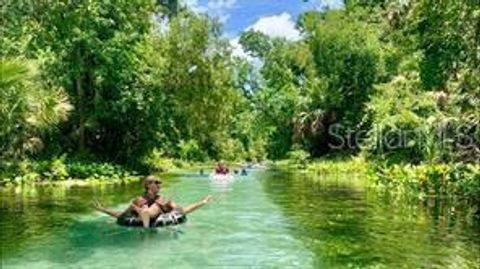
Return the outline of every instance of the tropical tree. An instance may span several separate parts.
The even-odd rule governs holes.
[[[210,156],[215,157],[229,136],[228,132],[231,128],[238,107],[241,106],[245,97],[241,91],[234,88],[234,66],[227,41],[221,37],[219,24],[205,16],[187,12],[183,12],[171,20],[168,30],[157,38],[155,46],[164,60],[161,70],[157,69],[155,80],[160,81],[162,93],[166,96],[163,105],[170,111],[168,121],[172,123],[170,137],[171,145],[176,145],[181,139],[186,141],[193,139],[198,142],[199,147],[207,152]]]
[[[32,152],[40,150],[43,146],[42,136],[55,127],[61,122],[66,120],[72,108],[64,91],[60,88],[49,89],[41,83],[33,61],[5,59],[1,59],[0,64],[0,158],[7,160],[18,160],[24,158],[26,153]]]
[[[148,102],[145,92],[139,87],[139,70],[141,70],[142,56],[138,48],[150,31],[151,24],[150,17],[154,9],[152,1],[82,1],[78,2],[44,1],[31,4],[25,20],[33,37],[29,43],[29,49],[36,57],[44,59],[43,69],[50,84],[64,87],[75,107],[67,124],[62,127],[63,138],[70,143],[70,147],[81,153],[90,152],[106,157],[121,161],[134,154],[141,154],[142,146],[147,139],[146,135],[151,134],[145,126],[148,115],[144,108]]]

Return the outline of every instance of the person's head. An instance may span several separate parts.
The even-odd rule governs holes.
[[[144,180],[143,183],[145,190],[145,192],[149,192],[155,194],[159,192],[162,182],[158,178],[152,175],[148,175]]]

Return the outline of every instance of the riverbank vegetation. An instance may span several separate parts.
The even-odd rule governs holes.
[[[480,197],[480,78],[480,6],[478,1],[433,2],[425,0],[411,1],[384,0],[380,1],[348,0],[341,8],[306,11],[298,17],[297,27],[301,37],[295,39],[275,38],[250,29],[240,35],[239,42],[248,57],[237,57],[218,20],[177,5],[155,5],[152,0],[135,1],[81,1],[75,4],[56,1],[8,1],[2,13],[0,100],[0,179],[4,181],[101,177],[120,177],[164,169],[183,161],[289,159],[315,173],[327,173],[334,170],[366,172],[376,184],[393,188],[403,187],[430,194],[459,194],[469,198]],[[343,165],[333,161],[310,164],[311,160],[334,155],[351,161]]]

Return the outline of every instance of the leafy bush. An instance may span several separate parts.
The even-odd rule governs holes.
[[[319,160],[315,161],[308,165],[307,170],[314,175],[320,175],[341,173],[354,174],[363,174],[367,172],[368,167],[367,163],[363,158],[359,157],[347,159],[346,160],[340,159],[331,159]]]
[[[262,139],[257,139],[252,142],[247,151],[245,159],[248,160],[262,160],[266,159],[266,154],[267,156],[266,149],[266,141]]]
[[[183,161],[179,159],[175,159],[167,157],[165,157],[165,153],[161,150],[155,148],[151,153],[144,158],[143,163],[148,169],[149,171],[153,173],[170,171],[170,170],[183,167],[187,165],[186,161]]]
[[[416,163],[426,160],[429,155],[428,150],[435,141],[436,129],[435,118],[441,116],[434,99],[427,93],[420,90],[421,85],[419,79],[418,74],[414,72],[404,74],[406,75],[398,76],[390,82],[377,86],[377,93],[367,105],[367,115],[368,121],[372,122],[372,127],[369,131],[363,145],[363,151],[367,158],[395,163],[407,162]]]
[[[21,159],[28,153],[35,152],[43,148],[43,143],[41,139],[41,135],[52,129],[59,123],[66,120],[72,108],[64,91],[59,89],[47,89],[40,80],[33,62],[28,62],[19,60],[15,60],[0,58],[0,158]]]
[[[244,159],[245,153],[244,148],[242,144],[239,140],[230,138],[227,138],[223,140],[223,142],[218,145],[219,150],[218,157],[221,159],[232,161],[240,160]]]
[[[36,161],[26,159],[20,162],[8,164],[3,164],[0,170],[0,177],[4,183],[12,182],[17,183],[28,182],[51,181],[55,181],[72,179],[89,180],[95,180],[116,181],[128,179],[135,175],[135,171],[127,171],[121,166],[109,163],[87,162],[83,161],[67,160],[66,155],[51,160],[40,160]]]
[[[64,180],[68,178],[69,176],[69,172],[66,164],[65,163],[65,155],[59,158],[55,159],[52,161],[50,163],[48,172],[45,173],[44,176],[52,180]]]
[[[94,178],[99,179],[97,178],[106,179],[110,178],[113,179],[118,179],[122,177],[127,177],[130,173],[124,170],[121,166],[108,163],[88,163],[74,162],[67,165],[68,173],[71,178],[83,179],[88,178]]]
[[[305,167],[310,157],[310,154],[307,152],[301,149],[295,149],[297,150],[290,151],[287,155],[291,164],[294,164],[300,166]]]
[[[179,144],[180,152],[179,152],[181,159],[185,160],[194,161],[204,161],[207,159],[207,155],[200,147],[197,141],[198,140],[192,139],[186,140],[188,141],[181,140]]]
[[[163,157],[163,153],[162,151],[158,149],[154,149],[153,151],[144,158],[143,163],[152,170],[155,171],[161,172],[166,171],[173,167],[174,167],[173,160]]]
[[[378,185],[401,192],[437,195],[449,195],[453,194],[462,196],[471,199],[479,199],[480,195],[480,166],[477,164],[465,164],[460,163],[456,164],[423,164],[414,166],[409,164],[405,165],[380,165],[372,166],[373,173],[371,175],[371,179]]]

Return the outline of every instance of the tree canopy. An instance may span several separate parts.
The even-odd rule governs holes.
[[[68,154],[132,165],[140,164],[151,155],[202,161],[213,159],[279,159],[288,157],[292,151],[305,151],[309,156],[318,157],[331,154],[364,154],[372,159],[396,162],[451,161],[478,161],[479,81],[479,1],[436,2],[432,1],[346,1],[344,7],[337,9],[309,10],[299,16],[297,25],[302,37],[296,41],[271,36],[251,29],[240,34],[239,42],[251,60],[234,56],[229,40],[224,37],[221,24],[215,19],[193,12],[173,1],[27,1],[6,1],[1,17],[5,35],[1,36],[2,78],[2,157],[27,158],[29,143],[43,144],[34,155],[43,156]],[[458,131],[472,139],[467,147],[429,145],[439,128],[449,134],[457,131],[455,141],[460,142]],[[421,138],[405,141],[402,149],[385,149],[391,135],[393,141],[400,131],[422,129]]]

